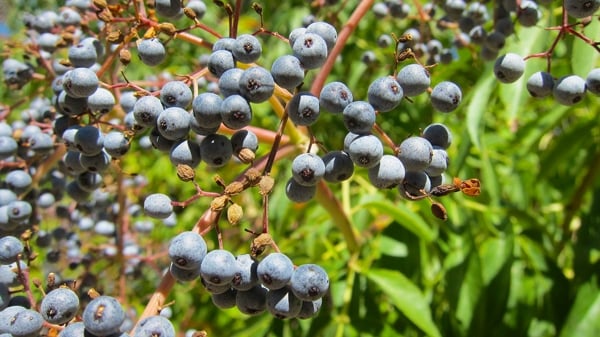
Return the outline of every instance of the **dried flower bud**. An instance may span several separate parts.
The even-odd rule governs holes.
[[[252,257],[256,257],[262,254],[267,247],[273,243],[273,241],[271,235],[267,233],[263,233],[259,235],[254,239],[253,240],[251,246],[251,255]]]
[[[186,7],[182,9],[184,10],[183,11],[186,16],[191,19],[194,20],[198,17],[197,16],[195,12],[192,8]]]
[[[129,64],[131,60],[131,54],[129,50],[127,49],[121,49],[119,53],[119,59],[122,64],[125,65]]]
[[[159,31],[166,34],[172,36],[176,33],[177,30],[175,26],[171,23],[168,23],[164,22],[166,23],[161,23],[158,25]]]
[[[448,216],[445,208],[442,204],[438,202],[434,202],[431,206],[431,211],[434,216],[442,220],[446,221],[448,218]]]
[[[90,298],[94,299],[100,296],[101,296],[101,294],[93,288],[90,288],[87,293]]]
[[[222,211],[230,200],[230,197],[227,195],[222,195],[212,200],[211,205],[211,210],[215,212]]]
[[[106,0],[93,0],[93,2],[94,6],[101,10],[107,7],[107,3]]]
[[[176,168],[177,172],[177,175],[179,179],[185,182],[193,180],[195,177],[195,172],[193,168],[188,165],[182,164],[178,164]]]
[[[124,38],[123,34],[118,30],[114,30],[107,34],[107,40],[108,42],[113,44],[117,44],[122,42]]]
[[[247,148],[242,148],[237,155],[237,156],[242,163],[247,164],[253,162],[255,158],[255,154],[251,149]]]
[[[233,195],[241,193],[245,188],[245,187],[243,183],[238,181],[234,181],[225,187],[224,192],[225,194],[229,195]]]
[[[241,206],[238,204],[234,203],[228,207],[227,212],[227,216],[228,222],[232,225],[237,225],[243,216],[243,210]]]
[[[254,168],[249,168],[244,174],[244,175],[250,186],[254,186],[258,184],[260,182],[262,175],[260,171],[258,169]]]
[[[109,9],[105,9],[103,10],[97,14],[98,19],[104,22],[111,22],[113,19],[114,18],[112,14]]]
[[[270,176],[262,176],[260,181],[258,185],[259,187],[259,191],[261,195],[266,195],[270,193],[271,192],[274,185],[274,179]]]

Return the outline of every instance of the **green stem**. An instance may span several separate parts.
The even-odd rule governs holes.
[[[346,242],[347,248],[351,254],[358,253],[360,246],[357,236],[351,223],[340,202],[333,194],[333,193],[329,187],[324,181],[320,181],[317,186],[317,190],[315,198],[320,204],[323,207],[328,211],[334,223],[342,233]]]

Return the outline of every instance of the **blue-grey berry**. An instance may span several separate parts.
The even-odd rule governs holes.
[[[201,267],[200,269],[203,280],[208,284],[219,285],[229,284],[234,279],[236,272],[236,259],[230,252],[222,249],[216,249],[207,253],[201,263]]]
[[[79,296],[72,290],[65,287],[59,287],[47,293],[42,300],[40,307],[40,311],[44,319],[51,324],[65,324],[75,317],[79,309]]]
[[[553,96],[557,102],[563,105],[570,106],[575,104],[581,101],[585,97],[586,89],[586,83],[584,79],[576,75],[569,75],[561,78],[556,81],[553,90]]]
[[[496,77],[500,82],[505,83],[511,83],[516,81],[522,76],[525,69],[525,62],[522,57],[517,54],[513,53],[507,53],[497,59],[494,65],[494,73]]]
[[[425,169],[430,165],[433,154],[433,148],[430,142],[425,138],[417,136],[413,136],[405,139],[399,146],[399,150],[398,157],[402,162],[407,171],[420,171]]]
[[[327,274],[323,268],[315,264],[304,264],[297,267],[294,271],[290,280],[290,286],[293,293],[300,299],[306,301],[313,301],[323,297],[329,288],[329,279]]]
[[[173,207],[171,203],[171,199],[167,195],[159,193],[155,193],[148,196],[144,201],[144,210],[145,214],[151,217],[159,219],[163,219],[168,217],[173,211]]]
[[[120,327],[125,319],[125,313],[118,300],[112,296],[101,295],[91,300],[86,306],[82,315],[83,322],[86,330],[97,336],[107,336],[119,332]]]
[[[184,231],[176,236],[170,241],[168,251],[169,256],[172,262],[180,268],[185,269],[199,269],[202,261],[207,253],[207,246],[205,241],[201,235],[195,232],[189,231]]]
[[[403,181],[405,173],[405,168],[401,161],[396,156],[390,155],[383,155],[378,164],[368,169],[368,176],[371,183],[374,186],[381,189],[391,188],[396,186]]]
[[[437,84],[433,89],[431,93],[430,99],[433,107],[438,111],[447,113],[453,111],[457,108],[460,103],[462,99],[462,92],[460,88],[455,83],[448,81],[444,81]]]

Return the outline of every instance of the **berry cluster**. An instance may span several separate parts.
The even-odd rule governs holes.
[[[208,252],[206,244],[201,235],[191,231],[187,231],[179,234],[171,240],[168,251],[171,262],[169,270],[175,279],[182,282],[187,282],[200,278],[204,287],[211,295],[213,303],[218,307],[223,309],[236,307],[243,313],[250,315],[257,315],[267,310],[277,318],[310,318],[316,314],[321,306],[322,299],[329,287],[329,280],[325,271],[316,264],[306,264],[295,267],[289,257],[282,253],[271,253],[258,262],[252,254],[243,254],[236,257],[229,251],[222,249],[215,249]]]

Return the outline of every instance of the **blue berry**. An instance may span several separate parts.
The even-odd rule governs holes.
[[[76,98],[82,98],[91,96],[97,89],[99,85],[99,80],[95,72],[87,68],[76,68],[69,71],[63,75],[63,90],[70,96]]]
[[[425,138],[417,136],[406,138],[399,146],[399,150],[398,157],[402,162],[407,171],[420,171],[425,169],[430,165],[433,154],[433,148],[430,142]]]
[[[299,314],[302,307],[302,300],[298,299],[288,287],[284,287],[279,289],[274,290],[270,290],[267,294],[266,298],[267,306],[267,310],[274,316],[279,319],[294,318]]]
[[[216,294],[211,292],[211,299],[214,305],[221,309],[227,309],[235,307],[236,305],[237,290],[232,288],[231,288],[226,291],[222,293]]]
[[[322,303],[322,298],[320,298],[314,301],[302,301],[302,304],[301,309],[297,316],[297,318],[302,319],[306,319],[314,317],[317,314],[321,307]]]
[[[329,288],[329,279],[324,269],[316,264],[304,264],[297,267],[294,271],[290,280],[290,286],[293,293],[300,299],[306,301],[313,301],[323,297]]]
[[[241,312],[248,315],[256,315],[261,313],[266,310],[266,303],[267,289],[259,285],[257,285],[249,290],[243,291],[237,291],[236,298],[236,305]]]
[[[71,46],[68,50],[68,57],[70,62],[73,67],[83,67],[87,68],[92,66],[97,60],[99,56],[93,40],[100,42],[96,39],[88,40],[89,38],[83,40],[77,44]]]
[[[260,282],[258,281],[257,268],[258,264],[257,261],[253,259],[251,255],[247,254],[243,254],[236,257],[236,270],[235,275],[231,283],[232,287],[237,290],[248,290],[255,286]]]
[[[447,126],[443,124],[439,123],[433,123],[424,128],[421,136],[426,139],[430,142],[432,146],[437,146],[446,149],[451,145],[452,141],[452,134]]]
[[[531,96],[537,98],[541,98],[546,97],[552,94],[554,86],[554,80],[551,74],[543,71],[539,71],[532,74],[527,81],[526,87],[528,91]]]
[[[250,34],[242,34],[237,37],[233,46],[233,57],[240,62],[248,64],[257,61],[261,55],[262,49],[260,41],[254,36]]]
[[[517,18],[520,24],[524,27],[531,27],[536,25],[541,17],[541,12],[539,11],[538,4],[531,0],[525,0],[520,2],[520,7],[518,13]]]
[[[8,264],[16,262],[19,254],[23,253],[24,247],[20,240],[13,236],[5,236],[0,239],[0,264]]]
[[[180,164],[184,164],[194,168],[199,165],[201,159],[200,156],[200,147],[198,143],[194,141],[190,140],[183,140],[173,145],[171,149],[169,154],[169,158],[172,164],[176,165]]]
[[[210,55],[208,62],[208,68],[211,73],[219,78],[226,70],[230,69],[235,68],[235,61],[233,55],[230,51],[226,50],[214,50]]]
[[[240,95],[239,82],[241,77],[244,71],[243,69],[237,68],[233,68],[225,71],[220,77],[218,83],[220,93],[225,97],[227,97],[236,94]]]
[[[155,0],[155,7],[156,11],[159,15],[164,16],[170,18],[176,18],[182,14],[182,3],[178,0]]]
[[[195,97],[192,103],[193,116],[194,116],[197,122],[200,127],[209,128],[217,127],[222,123],[221,108],[222,101],[221,97],[213,93],[202,93]]]
[[[423,171],[406,171],[403,183],[398,186],[400,193],[402,197],[407,198],[407,194],[416,197],[422,196],[427,193],[431,190],[431,182],[429,176]]]
[[[320,114],[320,109],[319,98],[313,95],[309,92],[301,92],[294,95],[287,105],[289,119],[295,124],[302,126],[308,126],[314,124],[317,120]]]
[[[563,105],[570,106],[575,104],[579,102],[584,98],[586,90],[586,83],[584,79],[576,75],[569,75],[561,78],[557,80],[553,89],[553,96],[557,102]]]
[[[429,88],[431,83],[430,79],[430,75],[428,70],[419,64],[410,64],[403,67],[399,72],[396,79],[402,88],[405,96],[413,97],[418,95],[424,92]]]
[[[327,47],[327,51],[330,52],[334,46],[337,40],[337,32],[334,26],[326,22],[322,21],[318,21],[312,23],[307,26],[305,32],[308,33],[313,33],[318,35],[322,37],[325,42]]]
[[[431,102],[434,108],[438,111],[447,113],[453,111],[457,108],[460,103],[462,99],[462,94],[461,90],[454,82],[444,81],[437,84],[433,89],[430,96]]]
[[[109,131],[104,137],[104,148],[109,155],[114,158],[118,158],[122,156],[128,152],[130,145],[129,141],[122,132],[118,131]]]
[[[222,167],[228,163],[233,153],[233,148],[230,140],[226,136],[218,134],[212,134],[205,137],[200,144],[200,158],[210,167]]]
[[[8,158],[16,154],[18,148],[18,144],[17,143],[12,137],[8,136],[0,136],[0,160],[3,160]]]
[[[233,151],[236,155],[244,148],[249,149],[254,152],[256,152],[258,148],[259,142],[258,144],[258,139],[255,133],[250,130],[243,129],[237,131],[231,136],[231,140]]]
[[[600,8],[600,0],[565,0],[564,5],[565,9],[571,17],[579,19],[591,16]]]
[[[30,174],[23,170],[12,170],[5,176],[4,180],[8,188],[17,194],[20,194],[24,192],[29,189],[33,181]]]
[[[206,283],[216,285],[222,285],[229,284],[234,279],[236,272],[236,259],[230,252],[222,249],[216,249],[207,253],[201,263],[201,267],[200,269],[202,278]]]
[[[319,35],[307,32],[306,33],[298,37],[295,41],[292,47],[294,56],[298,58],[304,69],[313,69],[321,67],[325,63],[328,54],[327,49],[327,45],[324,39]]]
[[[105,336],[119,332],[119,328],[125,319],[125,313],[118,300],[113,297],[103,295],[95,298],[88,303],[85,308],[82,315],[84,325],[86,330],[97,336]]]
[[[180,282],[190,282],[195,280],[200,277],[200,268],[192,269],[184,269],[179,267],[173,263],[171,263],[169,267],[169,271],[175,280],[179,281]]]
[[[396,157],[392,155],[383,155],[379,163],[368,170],[369,181],[376,187],[382,189],[395,187],[403,181],[405,173],[405,168],[401,161]]]
[[[173,207],[171,204],[171,199],[167,195],[159,193],[155,193],[148,196],[144,201],[144,210],[145,214],[151,217],[159,219],[163,219],[168,217],[173,211]]]
[[[90,171],[97,172],[102,172],[107,169],[110,164],[110,160],[111,160],[110,156],[103,149],[100,153],[93,155],[87,155],[81,154],[79,158],[80,163],[82,167]]]
[[[178,107],[170,107],[162,111],[157,118],[156,123],[157,129],[161,135],[167,139],[176,141],[184,139],[188,135],[190,127],[190,117],[188,112],[182,108]]]
[[[168,251],[172,263],[183,269],[196,269],[200,268],[201,263],[207,253],[207,246],[205,241],[202,236],[195,232],[190,231],[186,231],[177,235],[170,241]]]
[[[300,85],[301,85],[304,79],[304,70],[301,65],[299,59],[291,55],[284,55],[277,58],[273,63],[271,67],[271,73],[274,79],[275,83],[291,91]]]
[[[185,109],[192,102],[193,96],[192,92],[188,85],[184,82],[180,81],[168,81],[162,88],[160,92],[160,99],[164,106],[168,108],[171,107],[177,107]]]
[[[79,298],[75,292],[68,288],[64,288],[57,288],[47,293],[42,300],[40,307],[40,311],[44,319],[51,324],[65,324],[75,317],[79,309]]]
[[[257,269],[257,276],[262,285],[271,290],[279,289],[285,286],[290,280],[294,271],[294,265],[288,256],[282,253],[275,252],[268,255],[259,262]]]
[[[437,176],[441,176],[446,170],[448,166],[449,162],[448,154],[444,149],[440,148],[435,148],[434,146],[432,158],[430,165],[424,171],[431,177]]]
[[[248,101],[243,96],[236,94],[226,97],[222,102],[220,108],[221,119],[224,125],[231,129],[237,130],[247,126],[251,123],[252,117],[252,110]]]
[[[147,317],[139,321],[135,330],[133,337],[175,337],[176,335],[174,327],[170,320],[161,314]]]
[[[494,73],[496,77],[500,82],[505,83],[510,83],[514,82],[519,79],[522,75],[525,69],[525,61],[518,55],[514,53],[507,53],[496,60],[494,67]]]
[[[40,313],[32,309],[24,309],[17,312],[8,319],[9,324],[6,332],[10,334],[15,337],[37,337],[41,331],[43,326],[44,321]]]
[[[378,78],[369,85],[367,96],[368,94],[368,100],[375,110],[382,112],[390,111],[399,105],[403,97],[403,90],[400,84],[391,76],[387,76]]]
[[[254,66],[245,70],[240,78],[239,87],[241,95],[250,102],[257,103],[263,102],[269,99],[272,95],[274,91],[275,82],[270,72],[265,69],[264,67]]]
[[[366,134],[370,132],[376,120],[376,114],[372,105],[364,101],[354,101],[347,105],[342,112],[344,124],[349,132],[360,134]]]
[[[335,183],[343,181],[349,179],[352,175],[354,171],[354,164],[349,156],[346,152],[340,151],[330,151],[322,157],[325,167],[325,172],[323,178],[328,182]]]
[[[287,196],[291,201],[299,203],[307,202],[313,198],[316,192],[316,185],[307,186],[299,184],[294,178],[290,178],[286,184],[285,191]]]
[[[149,66],[156,66],[163,62],[166,57],[166,50],[164,46],[158,38],[142,39],[137,45],[138,55],[141,61],[145,64]]]
[[[344,83],[340,82],[330,82],[323,87],[320,93],[319,102],[321,107],[330,112],[335,113],[339,113],[343,112],[344,108],[353,101],[353,96],[351,91]]]
[[[292,176],[297,183],[304,186],[311,186],[316,185],[323,176],[325,172],[325,166],[323,160],[318,155],[310,153],[304,153],[295,157],[292,163]]]
[[[600,96],[600,68],[596,68],[591,70],[588,74],[586,78],[586,87],[589,92],[598,96]]]
[[[105,114],[112,110],[115,104],[115,99],[113,94],[109,90],[102,88],[98,88],[92,95],[87,98],[87,103],[88,107],[91,111],[96,112],[101,114]]]
[[[158,117],[163,111],[164,109],[160,99],[154,96],[143,96],[136,101],[133,107],[133,115],[137,123],[143,126],[152,127],[156,125],[156,121]]]
[[[361,135],[353,139],[349,144],[346,152],[348,153],[354,164],[360,167],[369,168],[377,165],[383,155],[383,145],[379,139],[376,136],[368,134],[369,135]]]
[[[79,128],[75,134],[74,141],[75,146],[82,154],[87,155],[95,155],[99,153],[103,150],[104,144],[104,136],[100,129],[92,125],[86,125],[86,126]]]

